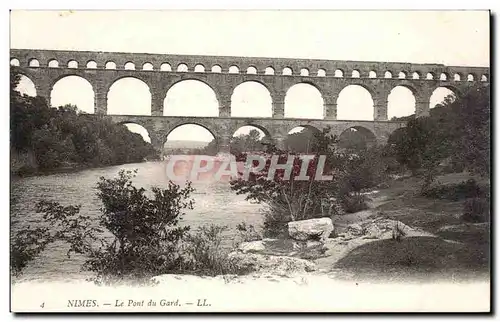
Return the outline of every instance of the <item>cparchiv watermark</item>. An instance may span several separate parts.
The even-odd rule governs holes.
[[[193,182],[200,181],[221,181],[241,179],[245,180],[249,180],[252,175],[266,178],[273,181],[277,176],[282,180],[290,180],[307,181],[311,180],[324,181],[333,180],[333,175],[324,175],[324,171],[326,159],[326,155],[310,155],[306,154],[294,155],[275,155],[247,154],[245,160],[241,161],[237,161],[234,155],[229,154],[225,155],[212,156],[204,155],[172,155],[166,158],[166,173],[169,180],[176,181],[183,181],[188,180]],[[282,159],[286,156],[286,162]]]

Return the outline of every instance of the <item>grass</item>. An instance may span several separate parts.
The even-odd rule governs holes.
[[[412,177],[392,182],[389,188],[382,190],[377,198],[382,198],[386,201],[378,205],[372,210],[373,214],[400,221],[409,226],[422,229],[436,236],[434,237],[404,237],[400,241],[390,240],[380,240],[359,246],[335,263],[334,269],[349,278],[374,280],[380,278],[386,281],[408,282],[412,280],[421,281],[429,281],[433,279],[459,280],[464,279],[469,280],[479,278],[483,279],[489,276],[490,229],[488,224],[475,225],[466,223],[460,218],[463,212],[463,200],[457,201],[427,198],[420,194],[421,181],[417,178]],[[451,174],[438,178],[447,184],[468,180],[463,174]]]
[[[400,282],[419,281],[447,280],[451,279],[458,280],[467,280],[487,277],[489,260],[488,254],[479,249],[466,244],[456,243],[433,237],[407,237],[400,241],[388,240],[381,240],[359,246],[337,262],[334,268],[339,269],[357,279],[382,279],[386,281]]]

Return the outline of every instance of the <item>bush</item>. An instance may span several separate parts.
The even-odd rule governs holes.
[[[475,223],[488,222],[490,221],[490,198],[470,198],[465,201],[464,206],[464,213],[461,217],[461,219],[467,222]]]
[[[107,282],[112,280],[139,279],[147,279],[153,276],[177,271],[184,261],[180,249],[181,242],[188,232],[190,227],[178,227],[178,221],[184,214],[183,209],[193,209],[193,201],[188,197],[193,190],[189,183],[183,188],[170,182],[167,189],[152,188],[152,198],[146,196],[146,189],[133,187],[131,180],[134,175],[131,171],[120,171],[118,177],[113,179],[101,178],[97,185],[99,197],[103,204],[98,221],[100,225],[95,225],[95,220],[79,213],[80,206],[63,206],[55,202],[41,201],[37,206],[37,211],[43,214],[43,218],[51,227],[51,234],[46,231],[39,231],[34,240],[25,240],[25,246],[21,247],[14,246],[13,270],[17,271],[45,247],[47,243],[59,240],[69,243],[68,257],[71,253],[82,254],[87,257],[82,269],[96,273],[99,281]],[[30,229],[26,232],[34,234],[37,230]],[[23,236],[18,234],[17,240]]]
[[[442,185],[426,189],[422,193],[422,195],[429,198],[439,199],[443,199],[455,201],[461,200],[469,198],[484,197],[489,194],[488,190],[483,187],[479,186],[474,179],[470,179],[457,184]]]
[[[251,225],[248,225],[244,222],[241,223],[237,225],[237,229],[239,236],[239,243],[244,242],[250,242],[260,240],[262,239],[262,236],[256,231],[254,226],[250,224]]]
[[[228,251],[222,247],[222,233],[227,230],[227,226],[206,225],[198,228],[195,234],[191,234],[186,237],[182,253],[185,261],[183,265],[184,269],[192,273],[211,276],[231,274],[235,274],[239,273],[234,264],[228,257]]]
[[[343,208],[344,209],[346,213],[354,213],[360,211],[365,210],[369,208],[368,205],[367,200],[365,196],[358,193],[353,193],[355,194],[346,194],[341,197],[341,201]]]

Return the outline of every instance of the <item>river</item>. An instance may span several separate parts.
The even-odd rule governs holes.
[[[13,178],[11,182],[11,229],[14,234],[16,230],[29,226],[43,225],[39,214],[34,211],[36,203],[42,199],[55,201],[65,205],[82,204],[81,213],[97,216],[101,204],[96,195],[96,184],[101,176],[109,178],[115,177],[120,169],[131,170],[138,169],[136,177],[132,180],[135,186],[141,186],[148,190],[153,186],[165,187],[167,183],[164,164],[160,162],[145,162],[141,163],[90,169],[76,172],[18,178]],[[205,224],[228,225],[228,231],[224,234],[226,245],[230,245],[236,233],[236,224],[243,222],[259,227],[262,223],[262,217],[259,211],[261,206],[245,200],[245,196],[237,195],[231,190],[227,182],[210,182],[197,182],[192,184],[195,191],[192,195],[195,201],[194,210],[186,210],[186,214],[180,222],[181,225],[190,225],[192,229]],[[79,269],[84,259],[80,256],[66,257],[67,245],[57,243],[50,246],[36,259],[28,265],[23,274],[23,279],[39,279],[44,280],[84,278],[89,275]]]

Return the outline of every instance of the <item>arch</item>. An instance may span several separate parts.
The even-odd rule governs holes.
[[[97,63],[95,61],[91,60],[87,62],[86,67],[86,68],[91,69],[96,69],[97,67]]]
[[[238,66],[233,65],[229,67],[228,72],[228,73],[237,74],[239,73],[239,69]]]
[[[274,75],[275,73],[275,71],[273,67],[270,66],[265,69],[265,74],[268,75]]]
[[[217,94],[213,88],[207,83],[201,80],[195,79],[183,79],[173,84],[168,90],[164,99],[163,108],[163,116],[192,116],[215,117],[219,116],[219,103]]]
[[[127,70],[135,70],[135,64],[132,62],[127,62],[126,64],[125,62],[124,69]]]
[[[203,73],[205,72],[205,66],[201,64],[197,64],[196,66],[195,64],[194,71],[194,72]]]
[[[487,82],[488,80],[488,75],[487,74],[483,74],[481,77],[481,82]]]
[[[338,146],[340,149],[351,150],[362,150],[370,147],[376,145],[377,140],[375,134],[370,130],[365,127],[361,126],[351,126],[340,133],[338,140]]]
[[[291,76],[293,74],[293,70],[289,67],[285,67],[282,72],[282,75],[289,76]]]
[[[10,65],[13,66],[20,66],[20,63],[18,59],[16,58],[12,58],[10,61]]]
[[[389,94],[387,99],[388,103],[388,108],[387,112],[388,116],[388,119],[403,117],[415,114],[416,110],[416,98],[415,96],[416,90],[408,86],[402,85],[398,85],[393,88]]]
[[[142,69],[142,70],[146,70],[150,71],[154,69],[153,66],[153,64],[149,62],[147,62],[143,64]]]
[[[320,131],[316,127],[309,125],[301,125],[295,127],[289,131],[286,137],[285,142],[285,149],[292,152],[299,153],[307,153],[314,152],[314,134]]]
[[[23,74],[20,74],[20,79],[15,89],[17,91],[22,95],[26,95],[34,97],[37,96],[37,90],[35,85],[33,81],[27,76]]]
[[[182,63],[180,63],[177,67],[177,72],[188,72],[188,66],[186,64]]]
[[[39,61],[36,59],[33,59],[29,60],[29,67],[40,67]]]
[[[75,105],[78,109],[78,110],[88,114],[94,114],[94,90],[91,83],[86,79],[82,77],[73,75],[69,75],[60,78],[53,84],[50,96],[50,104],[54,107],[63,106],[68,104]]]
[[[387,70],[384,74],[384,78],[388,78],[388,79],[393,77],[392,72],[388,71]]]
[[[106,61],[105,68],[106,69],[116,69],[116,63],[112,61],[108,61],[107,63]]]
[[[371,70],[369,73],[369,78],[377,78],[377,75],[375,71]]]
[[[306,83],[299,83],[290,87],[287,91],[284,102],[284,118],[324,119],[324,101],[321,92],[313,85]]]
[[[426,79],[428,80],[432,80],[436,77],[435,76],[432,72],[428,72],[426,75]]]
[[[461,81],[461,75],[459,73],[455,73],[453,77],[454,81]]]
[[[349,85],[343,88],[340,92],[337,101],[337,120],[374,120],[374,103],[372,93],[370,89],[360,84],[355,85]]]
[[[360,74],[359,70],[354,69],[352,72],[351,77],[354,78],[360,78]]]
[[[268,131],[264,127],[257,124],[249,123],[251,124],[244,125],[235,130],[230,140],[231,153],[237,155],[243,152],[251,152],[264,151],[267,147],[261,143],[273,141]]]
[[[240,84],[234,88],[231,98],[231,115],[237,117],[272,117],[272,113],[273,109],[272,104],[272,99],[269,89],[263,84],[256,81],[247,81]]]
[[[448,86],[442,86],[435,88],[430,97],[429,102],[429,106],[431,109],[435,107],[443,104],[447,101],[453,101],[456,99],[458,92],[455,88]]]
[[[213,65],[211,69],[211,72],[216,73],[221,73],[222,71],[222,69],[220,65]]]
[[[146,128],[142,125],[136,122],[130,121],[123,121],[125,122],[116,123],[120,125],[125,125],[128,130],[133,133],[139,134],[145,142],[150,143],[151,143],[151,139],[150,134],[147,128]]]
[[[400,73],[399,71],[398,78],[401,79],[406,79],[406,73],[402,71]]]
[[[252,66],[249,66],[247,69],[246,73],[249,74],[257,74],[257,70],[256,67]]]
[[[176,150],[183,154],[192,152],[199,153],[192,150],[199,150],[204,148],[209,145],[211,141],[215,141],[217,137],[216,133],[209,127],[201,122],[191,121],[187,121],[176,125],[166,133],[162,139],[163,147],[166,153],[170,150]],[[187,141],[191,141],[193,143],[188,143]]]
[[[171,65],[168,63],[162,63],[160,67],[160,71],[166,71],[171,72],[172,70]]]
[[[303,76],[309,76],[309,70],[306,68],[302,68],[300,71],[300,75]]]
[[[467,81],[474,81],[475,77],[474,79],[474,75],[469,73],[467,76]]]
[[[414,79],[420,79],[420,73],[418,72],[413,72],[412,77]]]
[[[318,68],[317,76],[321,77],[325,77],[326,75],[326,70],[321,68],[319,70]]]
[[[343,77],[344,73],[343,70],[339,69],[336,69],[334,73],[334,77],[341,77],[339,78]]]
[[[69,62],[68,60],[67,67],[70,68],[78,68],[78,62],[74,60],[70,60]]]
[[[149,86],[142,80],[136,77],[127,76],[115,80],[108,90],[107,97],[108,114],[125,115],[151,115],[151,94]]]
[[[439,80],[446,81],[444,80],[448,80],[448,76],[447,74],[443,72],[443,73],[440,74],[440,76]]]
[[[53,68],[58,68],[59,66],[59,62],[57,60],[53,59],[48,62],[48,67]]]

